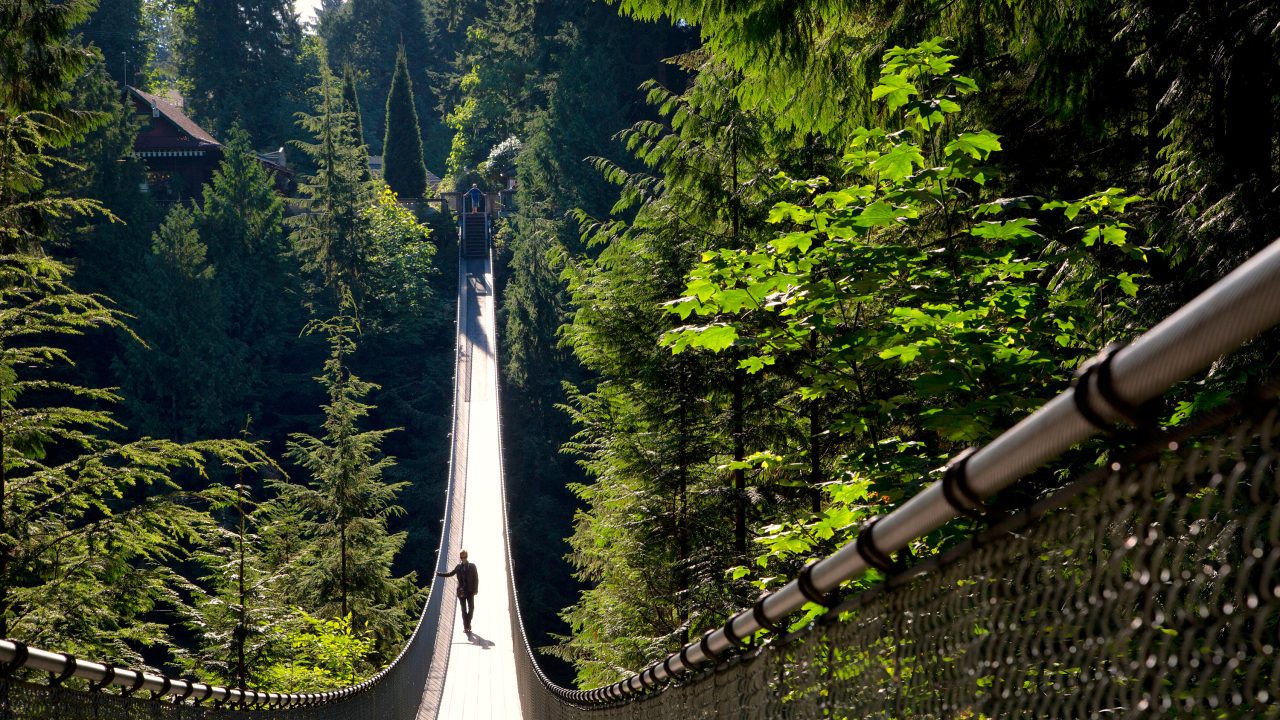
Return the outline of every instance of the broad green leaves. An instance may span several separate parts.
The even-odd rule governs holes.
[[[756,376],[793,371],[797,384],[790,392],[797,406],[823,408],[827,441],[845,451],[826,471],[856,475],[858,492],[826,497],[821,509],[805,518],[765,526],[757,566],[770,571],[843,540],[870,513],[865,498],[874,491],[896,499],[920,485],[932,459],[987,438],[1047,397],[1082,356],[1107,341],[1118,314],[1128,320],[1125,300],[1139,295],[1143,253],[1130,239],[1131,226],[1116,219],[1137,197],[1113,188],[1073,201],[1046,202],[1033,196],[996,197],[987,187],[998,176],[990,164],[1003,145],[990,130],[954,128],[962,97],[977,89],[971,80],[951,72],[954,59],[937,40],[888,52],[872,98],[884,109],[884,124],[853,131],[837,177],[782,178],[805,197],[776,203],[766,217],[777,232],[754,246],[708,253],[689,273],[683,297],[666,305],[686,323],[662,337],[673,353],[735,351],[739,367]],[[903,446],[890,453],[886,437]]]

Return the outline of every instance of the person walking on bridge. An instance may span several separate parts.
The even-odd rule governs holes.
[[[474,596],[478,591],[478,573],[476,565],[468,562],[468,553],[464,550],[459,553],[459,563],[449,573],[437,573],[438,577],[458,577],[457,595],[464,625],[464,630],[469,636],[471,633],[471,623],[474,612]]]

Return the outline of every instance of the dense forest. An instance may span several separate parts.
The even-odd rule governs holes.
[[[415,623],[435,560],[448,459],[456,237],[448,210],[421,199],[474,184],[511,196],[496,237],[504,416],[514,558],[523,614],[552,678],[589,687],[615,680],[709,629],[930,482],[948,456],[991,439],[1064,388],[1080,362],[1152,325],[1273,239],[1280,208],[1280,9],[1266,1],[774,0],[745,4],[664,0],[326,0],[305,24],[288,0],[0,0],[0,635],[88,657],[271,690],[329,689],[367,676],[393,658]],[[1172,426],[1277,372],[1276,338],[1255,342],[1154,411]],[[217,137],[219,161],[198,184],[149,165],[136,144],[161,111],[190,118],[183,137]],[[1081,446],[1017,491],[1032,496],[1104,461],[1117,443]],[[937,554],[969,529],[963,521],[915,543],[913,556]]]

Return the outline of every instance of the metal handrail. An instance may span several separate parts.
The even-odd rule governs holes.
[[[1080,442],[1103,430],[1102,425],[1122,419],[1128,406],[1139,407],[1267,329],[1280,323],[1280,243],[1279,239],[1123,349],[1105,353],[1084,366],[1106,367],[1105,377],[1094,371],[982,448],[961,453],[947,467],[962,466],[967,492],[980,502]],[[859,537],[825,558],[809,565],[798,577],[752,606],[731,616],[724,626],[619,682],[586,691],[558,687],[538,673],[548,691],[564,701],[586,706],[614,704],[639,698],[678,678],[726,658],[743,640],[780,623],[815,597],[824,596],[870,569],[869,558],[876,563],[973,508],[973,503],[956,503],[954,488],[944,492],[943,481],[935,482],[890,513],[865,526]]]

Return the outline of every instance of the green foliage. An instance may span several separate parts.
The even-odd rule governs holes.
[[[242,470],[234,487],[222,488],[211,509],[229,520],[226,525],[217,524],[193,558],[204,571],[198,582],[186,582],[182,590],[192,599],[183,609],[189,625],[201,642],[184,665],[189,672],[218,683],[239,687],[271,687],[271,673],[282,657],[291,657],[291,647],[284,630],[297,622],[297,611],[280,604],[285,593],[280,588],[289,582],[289,564],[277,561],[281,545],[272,541],[273,525],[285,515],[277,502],[255,503],[252,494],[252,487]]]
[[[422,138],[415,106],[413,88],[409,73],[406,56],[402,44],[396,63],[396,69],[386,103],[386,136],[383,144],[384,162],[383,176],[386,183],[397,195],[407,198],[420,198],[426,195],[426,167],[423,159]]]
[[[304,272],[312,273],[318,286],[312,289],[317,296],[327,290],[334,308],[342,297],[353,294],[358,305],[362,299],[359,277],[366,251],[364,237],[367,230],[361,212],[372,200],[372,188],[365,179],[367,166],[364,150],[353,135],[354,122],[342,108],[341,90],[335,78],[326,70],[322,70],[320,83],[312,92],[317,96],[316,115],[299,115],[301,126],[315,138],[315,143],[296,142],[311,159],[316,169],[315,173],[301,182],[300,187],[308,212],[293,219],[296,228],[292,235],[294,247]]]
[[[366,226],[367,268],[362,275],[363,295],[366,299],[363,315],[368,332],[421,332],[423,323],[433,320],[440,311],[427,280],[435,274],[434,261],[437,247],[430,241],[431,229],[417,220],[412,211],[400,204],[390,187],[382,186],[373,204],[360,211]]]
[[[290,116],[300,100],[303,36],[290,0],[248,0],[241,2],[192,2],[180,12],[179,70],[189,87],[185,93],[188,109],[199,122],[216,137],[238,123],[259,143],[275,147],[293,136]]]
[[[357,144],[366,144],[362,117],[354,68],[349,63],[344,66],[343,71],[342,110],[351,116],[354,127],[354,138]]]
[[[299,433],[292,434],[287,455],[311,475],[311,482],[304,486],[280,481],[274,484],[284,502],[301,510],[300,525],[294,529],[309,541],[292,568],[291,596],[316,608],[326,617],[350,617],[353,626],[372,635],[381,657],[389,658],[408,634],[418,598],[413,574],[395,578],[390,570],[393,558],[405,543],[405,534],[388,532],[387,520],[404,512],[394,501],[407,482],[384,482],[383,473],[394,464],[394,459],[381,454],[380,445],[391,430],[360,430],[359,425],[373,407],[362,401],[376,386],[353,375],[348,363],[355,350],[355,326],[350,316],[340,316],[328,321],[311,323],[307,331],[326,334],[332,351],[319,380],[328,393],[322,437]]]
[[[653,122],[640,122],[620,137],[662,179],[599,159],[595,165],[623,189],[617,212],[635,211],[633,220],[584,224],[587,246],[599,249],[597,258],[575,257],[566,272],[575,311],[565,335],[580,362],[600,379],[570,394],[568,408],[580,431],[565,449],[577,454],[591,481],[572,486],[586,508],[577,518],[570,557],[580,579],[591,585],[565,614],[575,635],[554,651],[578,665],[578,681],[585,686],[618,679],[617,668],[634,667],[692,637],[746,599],[746,583],[722,584],[723,568],[746,562],[747,476],[731,466],[745,457],[736,451],[766,426],[745,430],[748,408],[762,401],[759,385],[748,388],[729,360],[702,353],[669,354],[654,341],[675,324],[661,303],[681,291],[685,274],[705,249],[742,245],[776,187],[765,170],[771,162],[751,135],[758,119],[744,114],[726,94],[726,77],[712,67],[682,96],[652,86],[649,99],[671,120],[670,132]],[[756,501],[771,505],[779,496],[768,490]]]
[[[225,372],[227,365],[236,366],[243,359],[227,340],[227,323],[213,265],[208,260],[208,249],[197,230],[195,214],[182,205],[175,205],[153,237],[152,247],[143,272],[135,274],[142,284],[135,289],[134,304],[146,310],[134,327],[146,344],[126,344],[119,360],[123,370],[123,386],[133,418],[143,433],[187,439],[206,437],[218,432],[230,407],[245,393],[239,375]]]
[[[545,70],[539,63],[538,54],[546,41],[538,37],[539,8],[534,4],[510,0],[492,4],[487,13],[466,29],[465,44],[456,63],[456,71],[450,94],[444,98],[445,124],[453,131],[452,144],[445,168],[447,177],[456,179],[478,167],[495,147],[507,138],[520,133],[520,129],[531,119],[535,108],[544,107],[543,86],[537,79]],[[459,189],[467,187],[459,182]]]
[[[829,432],[850,449],[834,469],[857,477],[890,500],[910,494],[937,459],[966,445],[987,441],[1014,419],[1042,404],[1072,367],[1133,323],[1132,305],[1146,253],[1129,238],[1130,226],[1115,218],[1137,199],[1114,188],[1071,202],[1045,202],[1033,197],[997,198],[988,186],[995,174],[990,162],[1002,145],[993,132],[955,127],[963,97],[977,90],[972,80],[952,72],[954,57],[936,40],[887,52],[881,78],[872,94],[885,105],[886,126],[854,129],[837,178],[781,179],[804,192],[801,202],[778,202],[767,218],[778,230],[772,237],[749,248],[707,252],[692,271],[683,297],[668,304],[670,312],[701,322],[669,332],[663,342],[675,352],[740,350],[740,368],[762,374],[801,358],[795,394],[826,403]],[[815,519],[766,527],[761,564],[805,553],[816,540],[846,542],[859,514],[840,507],[835,529],[829,507]],[[911,445],[889,453],[885,443]]]
[[[388,155],[381,144],[387,132],[384,100],[390,93],[397,63],[398,48],[401,44],[405,47],[408,75],[414,85],[425,90],[415,97],[415,110],[422,123],[422,129],[435,147],[427,153],[428,165],[439,168],[443,163],[444,151],[439,146],[447,141],[438,109],[427,82],[432,73],[444,71],[453,60],[457,49],[452,38],[459,30],[445,27],[448,21],[442,18],[437,22],[428,16],[447,9],[466,13],[465,3],[452,0],[353,0],[342,3],[330,12],[321,14],[318,31],[328,52],[329,67],[335,71],[347,65],[351,66],[365,93],[366,103],[373,98],[377,105],[364,105],[365,116],[369,121],[366,138],[373,154]]]
[[[261,687],[269,687],[284,692],[319,692],[356,684],[363,673],[369,672],[368,660],[373,652],[373,643],[354,633],[350,617],[327,620],[311,616],[304,611],[298,611],[302,623],[293,623],[281,632],[283,642],[290,650],[290,659],[269,666],[263,676]]]
[[[76,293],[67,286],[68,269],[54,260],[20,255],[0,256],[0,533],[0,633],[46,647],[58,647],[115,662],[140,664],[138,645],[170,644],[166,626],[146,619],[146,612],[171,598],[174,581],[168,566],[183,555],[183,547],[199,541],[208,527],[208,516],[199,509],[200,494],[182,491],[173,478],[180,473],[203,477],[211,460],[237,467],[256,467],[268,462],[259,449],[246,443],[207,441],[186,444],[148,439],[119,444],[104,437],[120,426],[104,407],[117,399],[113,392],[70,383],[61,376],[71,359],[61,341],[100,328],[121,327],[121,317],[97,297]]]
[[[90,119],[64,110],[70,98],[69,84],[91,64],[94,54],[69,38],[73,29],[89,17],[95,6],[92,0],[71,0],[67,2],[52,2],[48,0],[5,0],[0,6],[0,26],[6,29],[0,37],[0,106],[9,122],[13,116],[34,113],[52,114],[62,121],[54,135],[65,143],[75,134],[85,130],[84,121]]]
[[[0,40],[0,254],[34,251],[48,236],[50,223],[102,213],[102,205],[92,199],[65,196],[45,189],[45,174],[54,166],[73,171],[82,167],[51,152],[75,142],[108,119],[104,113],[74,109],[69,84],[90,66],[94,54],[66,38],[71,28],[83,21],[94,6],[85,0],[61,3],[8,1],[0,3],[0,26],[6,29]]]
[[[81,28],[86,39],[99,49],[105,65],[118,86],[135,85],[134,76],[143,70],[148,58],[148,51],[143,31],[144,0],[98,0],[95,10]]]
[[[258,401],[274,423],[291,410],[279,399],[291,391],[281,364],[306,358],[305,341],[291,339],[299,322],[282,218],[285,209],[243,130],[227,128],[225,158],[197,206],[175,205],[152,234],[152,206],[138,189],[145,176],[132,151],[138,123],[99,63],[64,37],[89,8],[79,2],[50,7],[27,2],[0,6],[5,14],[3,93],[11,103],[0,115],[5,150],[0,156],[0,635],[132,667],[160,661],[220,682],[251,685],[312,666],[307,683],[349,684],[396,652],[418,600],[411,575],[395,576],[390,565],[405,538],[386,529],[398,483],[349,504],[373,517],[344,517],[351,546],[336,556],[307,488],[291,490],[261,447],[246,441],[205,440],[235,426]],[[370,260],[355,270],[381,299],[405,304],[405,310],[376,313],[384,329],[418,323],[435,311],[426,288],[433,252],[423,228],[389,196],[377,201],[357,177],[346,210],[369,234]],[[344,622],[314,619],[327,598],[304,597],[292,581],[294,569],[349,566],[353,608],[362,613],[359,637]],[[45,247],[90,267],[93,286],[119,290],[133,318],[101,296],[72,289],[70,267],[45,255]],[[358,478],[375,481],[391,463],[375,454],[382,437],[355,432],[348,437],[369,465]],[[347,376],[341,408],[357,419],[372,409],[358,401],[374,387]],[[94,381],[116,372],[136,428],[128,429],[110,410],[121,396]],[[339,111],[331,134],[340,153],[353,134]],[[280,483],[285,499],[253,490],[260,480]],[[187,631],[172,631],[171,617],[182,618]],[[178,22],[192,22],[191,9],[179,9]]]

